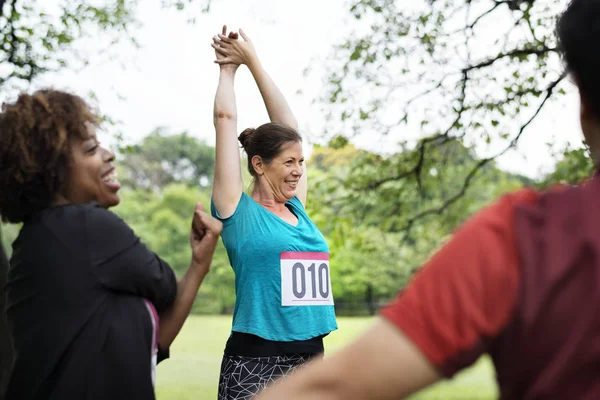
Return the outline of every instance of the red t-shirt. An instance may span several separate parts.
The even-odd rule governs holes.
[[[421,270],[394,303],[382,310],[382,315],[402,330],[443,374],[449,377],[461,369],[470,365],[482,354],[489,353],[495,365],[501,399],[600,399],[600,309],[600,256],[600,177],[582,186],[541,193],[531,190],[523,190],[504,197],[478,214],[457,231],[454,236]]]

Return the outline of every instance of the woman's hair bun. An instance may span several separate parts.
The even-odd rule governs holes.
[[[250,143],[252,135],[254,134],[255,130],[255,128],[246,128],[238,137],[238,139],[244,149],[247,149]]]

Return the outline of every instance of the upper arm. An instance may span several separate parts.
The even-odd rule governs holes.
[[[214,111],[214,123],[216,132],[215,161],[214,177],[212,193],[212,198],[216,208],[220,215],[225,218],[233,214],[243,190],[243,184],[240,161],[240,155],[237,136],[237,120],[234,88],[233,87],[233,80],[226,77],[221,77],[215,98]]]
[[[124,222],[111,212],[99,207],[95,207],[87,214],[86,223],[86,233],[91,265],[93,272],[101,284],[109,289],[123,292],[143,297],[151,301],[159,312],[170,306],[174,299],[177,291],[177,285],[176,278],[170,266],[147,248]]]

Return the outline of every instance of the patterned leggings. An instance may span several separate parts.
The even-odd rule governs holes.
[[[250,399],[265,387],[291,372],[296,368],[317,355],[313,354],[291,354],[282,356],[250,357],[224,355],[222,362],[218,393],[218,400],[245,400]]]

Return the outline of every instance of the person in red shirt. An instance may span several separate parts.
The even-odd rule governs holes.
[[[525,189],[504,197],[478,214],[458,230],[450,241],[430,260],[392,304],[382,310],[380,318],[368,332],[341,351],[321,362],[315,362],[262,393],[260,400],[342,399],[346,400],[397,399],[411,394],[472,364],[483,354],[489,354],[494,364],[501,399],[600,399],[600,176],[596,175],[583,185],[542,192]],[[595,51],[600,39],[600,0],[573,0],[558,22],[559,43],[567,68],[580,92],[582,130],[597,166],[600,159],[600,52]]]

